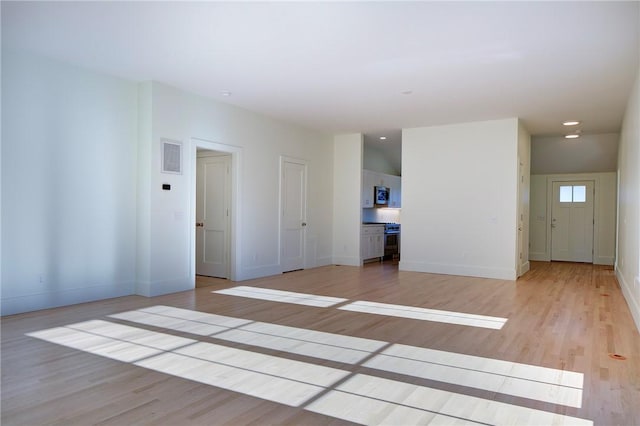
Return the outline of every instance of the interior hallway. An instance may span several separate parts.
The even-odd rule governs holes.
[[[425,423],[429,421],[500,424],[509,418],[534,425],[551,418],[566,424],[638,424],[640,417],[640,338],[611,268],[586,264],[532,262],[532,269],[516,282],[397,271],[395,265],[371,263],[362,268],[330,266],[238,283],[214,280],[196,290],[151,298],[132,296],[11,316],[2,318],[2,423],[6,425],[71,424],[262,424]],[[476,324],[448,324],[445,313],[454,318],[505,319],[504,323],[492,328]],[[369,312],[352,310],[365,303]]]

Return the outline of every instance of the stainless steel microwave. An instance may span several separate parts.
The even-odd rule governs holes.
[[[385,207],[389,205],[390,188],[383,186],[374,186],[374,205],[377,207]]]

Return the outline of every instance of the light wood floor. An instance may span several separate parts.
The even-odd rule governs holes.
[[[132,296],[2,318],[2,425],[30,425],[231,424],[235,425],[254,424],[349,424],[343,419],[317,414],[302,406],[292,407],[160,372],[31,337],[28,333],[90,320],[102,320],[305,363],[333,368],[514,405],[588,419],[599,425],[640,425],[640,338],[611,268],[584,264],[532,262],[532,270],[515,282],[396,271],[397,265],[371,263],[363,268],[331,266],[238,283],[224,280],[199,280],[203,286],[191,291],[151,298]],[[134,324],[108,315],[158,305],[164,305],[250,320],[368,339],[584,373],[582,408],[578,408],[491,391],[368,368],[362,365],[326,360],[147,325]],[[320,308],[210,293],[237,285],[241,285],[376,302],[508,318],[506,325],[498,330],[346,311],[332,307]],[[627,360],[611,359],[613,353],[623,355]]]

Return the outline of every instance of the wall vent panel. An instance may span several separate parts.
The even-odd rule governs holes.
[[[178,141],[174,141],[165,139],[162,139],[162,173],[182,174],[182,143]]]

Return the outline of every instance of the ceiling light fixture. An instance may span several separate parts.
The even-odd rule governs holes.
[[[386,136],[382,136],[381,135],[380,140],[386,140],[387,139]]]
[[[229,91],[222,91],[220,92],[222,96],[227,97],[231,96],[231,92]]]
[[[565,126],[573,126],[577,125],[581,123],[580,121],[572,120],[570,121],[566,121],[562,123]]]
[[[566,137],[564,138],[571,139],[579,138],[581,136],[578,134],[569,134],[564,136]]]

